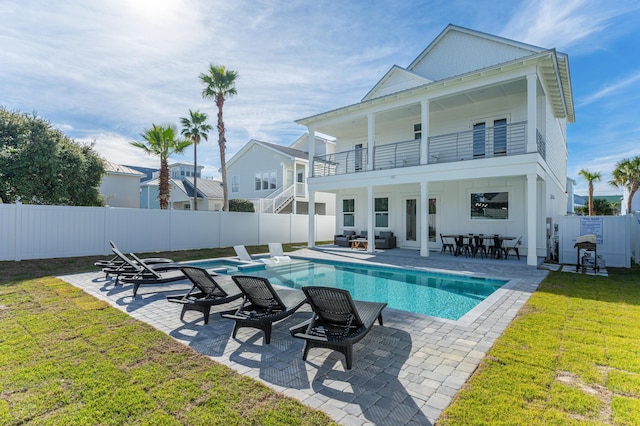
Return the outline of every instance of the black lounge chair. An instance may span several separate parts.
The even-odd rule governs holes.
[[[152,269],[157,271],[172,270],[179,269],[179,267],[184,265],[177,264],[165,258],[166,262],[151,263],[147,263],[147,260],[140,259],[134,254],[130,252],[131,259],[119,250],[117,247],[113,246],[112,249],[114,253],[120,261],[110,266],[103,267],[102,270],[105,274],[107,278],[111,275],[116,275],[116,285],[120,276],[132,276],[146,271]],[[155,260],[159,260],[159,258],[154,258]]]
[[[113,258],[106,260],[101,260],[94,262],[94,266],[101,268],[117,268],[124,265],[125,262],[118,253],[122,253],[120,251],[111,239],[109,242],[115,255]],[[164,258],[144,258],[143,261],[148,265],[152,265],[164,263],[174,263],[174,261],[170,259]]]
[[[119,276],[119,281],[124,283],[133,284],[133,297],[135,298],[140,285],[144,285],[151,284],[151,285],[164,284],[180,280],[184,280],[186,277],[180,269],[185,265],[177,264],[164,264],[160,267],[152,268],[134,254],[132,252],[131,255],[139,266],[137,271],[133,272],[122,272]],[[125,260],[128,257],[124,256]],[[134,262],[128,261],[132,264]]]
[[[316,347],[332,349],[341,352],[346,357],[346,369],[352,369],[352,347],[368,333],[377,319],[380,325],[383,325],[382,311],[387,305],[386,303],[354,301],[348,291],[334,288],[309,286],[302,288],[313,311],[312,318],[290,329],[292,336],[305,340],[303,360],[306,360],[309,350]]]
[[[265,345],[270,343],[272,324],[291,315],[306,302],[305,294],[299,290],[285,289],[274,289],[268,279],[259,277],[245,276],[232,276],[233,280],[242,292],[244,299],[241,306],[237,309],[221,313],[222,317],[235,320],[233,335],[234,339],[239,328],[247,327],[263,330]]]
[[[224,304],[239,299],[243,294],[232,281],[225,281],[218,283],[204,268],[185,266],[180,269],[185,276],[190,280],[193,285],[192,289],[188,293],[181,295],[167,296],[167,301],[182,304],[182,309],[180,319],[182,320],[186,311],[191,310],[202,312],[204,316],[204,324],[208,324],[211,306]]]

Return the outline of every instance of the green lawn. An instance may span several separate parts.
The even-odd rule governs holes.
[[[625,425],[640,425],[640,268],[636,264],[631,270],[611,269],[609,278],[557,272],[552,272],[519,313],[516,319],[499,339],[472,378],[457,395],[453,403],[441,416],[439,425],[593,425],[602,424]]]
[[[67,425],[73,424],[138,425],[322,425],[333,424],[328,416],[274,391],[252,379],[245,377],[175,341],[165,334],[94,298],[51,275],[90,269],[95,258],[77,258],[40,261],[0,262],[0,425],[40,424]],[[180,253],[176,252],[158,254],[180,260],[233,254],[227,249]],[[264,247],[251,247],[250,252],[265,252]]]
[[[93,269],[95,257],[0,263],[0,424],[263,424],[332,424],[326,415],[285,397],[191,350],[151,327],[57,279],[53,275]],[[640,425],[640,269],[636,264],[631,270],[611,269],[609,278],[563,273],[551,273],[489,353],[482,364],[440,419],[439,425],[548,425],[595,424]],[[232,248],[153,254],[182,260],[233,255]],[[268,251],[263,247],[247,247],[251,253]]]

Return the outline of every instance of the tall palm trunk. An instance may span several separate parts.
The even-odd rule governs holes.
[[[640,188],[640,184],[633,184],[629,189],[629,193],[627,201],[627,214],[631,214],[632,212],[632,202],[635,194],[638,190]]]
[[[226,161],[226,147],[225,128],[223,118],[224,95],[220,92],[216,97],[216,104],[218,108],[217,121],[217,127],[219,135],[218,143],[220,152],[221,166],[221,174],[223,190],[223,211],[229,211],[228,189],[227,184]]]
[[[194,142],[194,195],[193,206],[192,210],[198,210],[197,195],[197,143]]]
[[[161,209],[168,209],[169,201],[169,193],[170,195],[169,186],[169,173],[168,162],[165,158],[161,159],[161,164],[159,180],[159,196],[158,196]]]
[[[591,180],[589,183],[588,191],[589,197],[589,206],[588,204],[589,210],[589,216],[593,216],[594,207],[593,198],[593,193],[594,189],[593,188],[593,184]]]

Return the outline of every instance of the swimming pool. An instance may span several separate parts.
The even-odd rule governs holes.
[[[271,283],[299,289],[303,286],[313,285],[347,289],[354,299],[387,303],[390,308],[454,320],[459,319],[507,282],[506,280],[491,279],[409,270],[387,267],[349,263],[294,259],[291,262],[269,267],[245,265],[241,270],[233,268],[227,269],[225,273],[229,275],[250,275],[268,278]],[[199,263],[201,267],[209,268],[205,264]]]

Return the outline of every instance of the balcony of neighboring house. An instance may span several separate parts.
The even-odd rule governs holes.
[[[523,121],[509,124],[500,120],[496,120],[491,127],[485,127],[484,123],[480,126],[475,126],[472,130],[432,136],[428,137],[427,146],[428,157],[425,162],[421,157],[421,140],[417,139],[374,146],[373,164],[371,168],[367,167],[368,155],[368,148],[358,148],[354,150],[313,157],[313,177],[320,177],[356,173],[369,170],[381,170],[420,166],[426,164],[434,164],[493,158],[527,154],[527,123]],[[546,160],[546,144],[544,136],[536,129],[536,149],[542,158]]]

